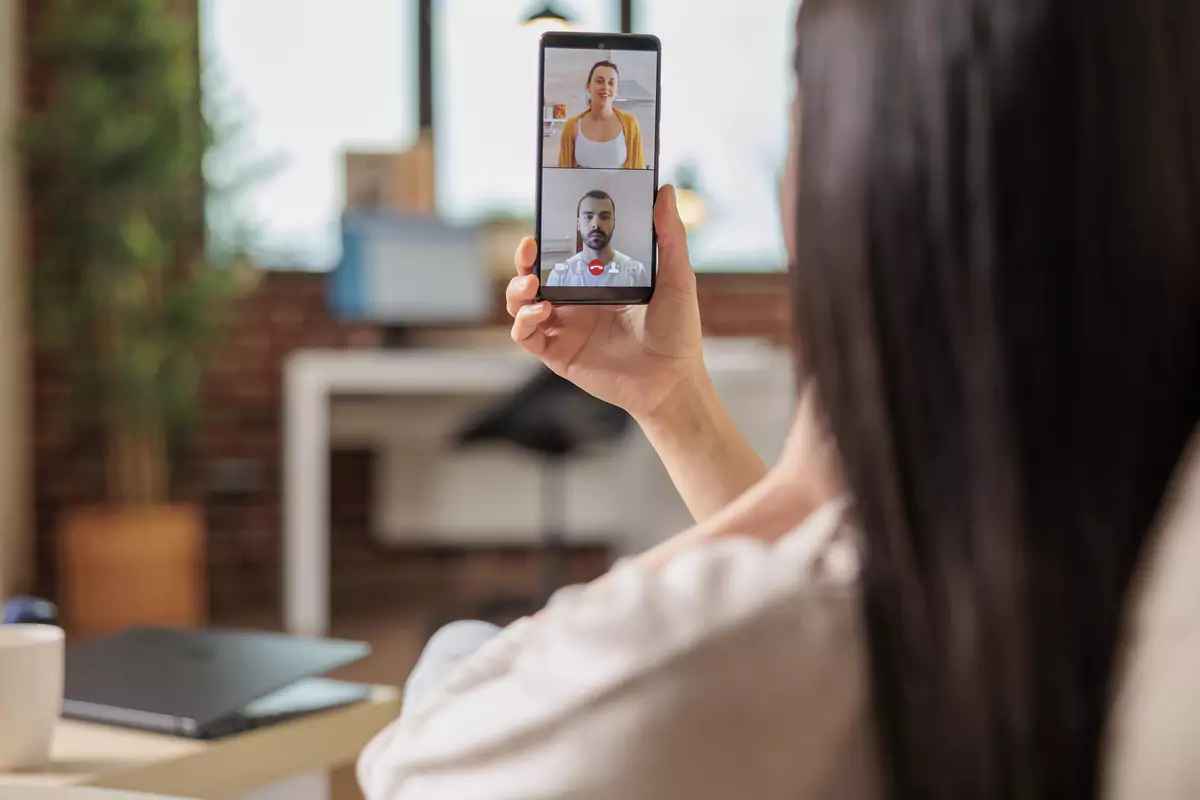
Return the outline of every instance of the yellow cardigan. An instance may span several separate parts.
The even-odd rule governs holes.
[[[627,156],[621,168],[626,169],[645,169],[646,165],[640,128],[637,119],[632,115],[613,109],[622,126],[626,142]],[[562,131],[558,167],[563,168],[575,168],[579,166],[575,161],[575,140],[580,119],[587,113],[586,111],[566,121]]]

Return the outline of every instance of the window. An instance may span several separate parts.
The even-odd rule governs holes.
[[[437,0],[434,21],[434,124],[436,140],[437,205],[441,214],[457,222],[477,221],[495,215],[532,216],[535,199],[538,32],[521,24],[522,17],[543,4],[524,0]],[[556,0],[554,8],[571,18],[576,29],[593,31],[619,30],[619,3],[615,0]]]
[[[216,105],[219,116],[232,117],[241,126],[236,153],[215,170],[228,172],[229,164],[267,168],[266,174],[247,188],[236,201],[233,215],[255,227],[255,249],[266,267],[331,269],[340,253],[340,217],[344,204],[343,152],[347,149],[406,148],[416,139],[416,74],[415,0],[353,0],[345,5],[324,0],[200,0],[201,26],[206,101]]]
[[[677,182],[691,174],[706,208],[706,221],[689,234],[690,253],[696,270],[772,270],[786,267],[778,206],[779,184],[788,145],[789,112],[793,86],[791,49],[799,0],[741,0],[735,3],[697,3],[692,0],[638,0],[634,21],[638,30],[659,35],[663,46],[660,181]]]
[[[404,149],[416,140],[417,107],[416,0],[356,0],[342,5],[322,0],[200,0],[206,95],[223,101],[222,111],[247,123],[234,164],[266,164],[275,168],[242,195],[231,216],[256,228],[256,250],[266,266],[327,269],[340,255],[339,219],[344,205],[343,152],[347,149]],[[661,181],[693,181],[707,217],[689,236],[693,263],[698,270],[775,270],[786,264],[778,210],[779,179],[787,149],[793,25],[799,0],[742,0],[736,3],[698,4],[691,0],[634,0],[636,29],[657,34],[663,41]],[[543,3],[526,0],[435,0],[433,23],[437,201],[440,213],[453,222],[473,222],[496,216],[531,217],[534,199],[537,32],[520,24],[523,17]],[[555,0],[554,7],[569,16],[580,30],[618,30],[619,0]]]

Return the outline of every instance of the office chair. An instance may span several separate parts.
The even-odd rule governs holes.
[[[625,411],[590,395],[548,369],[543,369],[510,396],[485,410],[457,435],[460,447],[485,442],[506,442],[538,455],[541,462],[540,490],[542,570],[540,592],[534,597],[497,597],[480,609],[477,618],[502,624],[537,611],[567,582],[565,532],[567,521],[567,490],[566,471],[568,459],[591,446],[615,440],[625,432],[630,421]]]

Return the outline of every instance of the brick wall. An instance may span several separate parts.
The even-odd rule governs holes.
[[[281,543],[282,427],[282,364],[290,352],[305,347],[355,348],[380,346],[382,331],[369,326],[344,324],[330,317],[324,305],[322,276],[303,273],[267,273],[257,292],[242,307],[239,322],[207,380],[205,422],[198,434],[195,462],[187,466],[198,482],[197,493],[204,501],[209,525],[212,596],[215,607],[268,601],[278,596]],[[788,341],[790,326],[784,275],[702,275],[698,284],[705,327],[711,335],[757,335],[779,342]],[[358,544],[369,528],[372,453],[334,452],[331,473],[331,528],[343,539],[335,542],[334,559],[340,548]],[[504,323],[499,293],[495,322]],[[226,490],[223,485],[240,482],[247,488]]]
[[[188,451],[176,468],[182,497],[202,503],[208,519],[215,603],[239,598],[241,589],[253,589],[259,582],[248,579],[258,570],[278,563],[282,364],[289,352],[303,347],[339,348],[376,346],[380,332],[367,326],[341,324],[324,312],[321,276],[298,273],[270,273],[238,309],[237,322],[213,363],[203,387],[203,418]],[[98,443],[78,440],[69,433],[68,387],[58,354],[42,349],[36,352],[34,390],[35,426],[35,502],[41,590],[54,592],[53,533],[56,517],[68,505],[97,501]]]
[[[743,274],[726,273],[722,274],[699,274],[697,288],[703,328],[706,336],[759,337],[778,344],[788,344],[792,338],[792,324],[789,277],[783,273]]]
[[[192,494],[205,505],[209,533],[212,599],[215,606],[277,597],[280,550],[282,462],[282,369],[288,355],[299,348],[366,348],[379,346],[382,332],[370,326],[340,323],[325,312],[323,276],[305,273],[266,273],[256,292],[242,303],[236,324],[208,373],[204,388],[204,419],[196,435],[194,451],[185,466]],[[332,474],[338,490],[333,512],[338,528],[354,528],[361,520],[370,497],[360,493],[371,484],[355,479],[364,472],[367,454],[338,454]]]
[[[237,321],[204,383],[204,416],[189,451],[181,456],[176,470],[183,497],[203,504],[210,542],[209,562],[214,610],[249,602],[272,602],[278,597],[281,532],[281,442],[282,366],[289,353],[301,348],[378,348],[383,332],[371,326],[346,324],[332,318],[325,308],[323,276],[311,273],[270,271],[237,310]],[[35,550],[38,592],[55,595],[53,534],[56,519],[64,509],[100,499],[100,443],[74,436],[70,428],[69,389],[62,356],[35,344],[32,386]],[[698,293],[706,334],[728,336],[760,336],[780,343],[790,339],[787,281],[784,275],[701,275]],[[370,453],[335,453],[330,486],[333,529],[345,537],[362,536],[368,527]],[[35,107],[44,100],[45,83],[34,66],[26,63],[22,78],[26,106]],[[40,1],[24,0],[25,36],[33,35]],[[32,262],[37,260],[38,212],[35,202],[29,210]],[[495,321],[504,324],[502,287],[497,287]],[[194,0],[180,0],[182,8],[194,10]]]
[[[379,346],[383,335],[378,328],[336,321],[325,309],[322,276],[309,273],[269,272],[238,310],[237,321],[208,375],[204,388],[204,416],[190,451],[179,466],[186,496],[203,503],[208,523],[213,604],[217,609],[247,602],[269,602],[278,595],[281,540],[282,368],[288,353],[301,348],[367,348]],[[40,579],[44,591],[54,591],[52,535],[55,517],[67,505],[94,500],[96,443],[72,441],[67,426],[67,387],[53,354],[43,352],[38,355],[35,385],[35,483]],[[784,275],[701,275],[698,285],[706,331],[713,335],[757,335],[779,342],[787,341],[790,327]],[[361,536],[368,528],[371,453],[341,452],[334,454],[331,491],[332,529]]]

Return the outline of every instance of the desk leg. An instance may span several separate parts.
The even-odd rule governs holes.
[[[330,775],[330,800],[363,800],[363,796],[358,785],[355,765],[347,765],[333,771]]]
[[[330,610],[330,536],[328,528],[329,428],[329,405],[327,388],[299,370],[289,370],[285,389],[284,506],[284,620],[286,632],[297,635],[318,637],[328,635]]]

